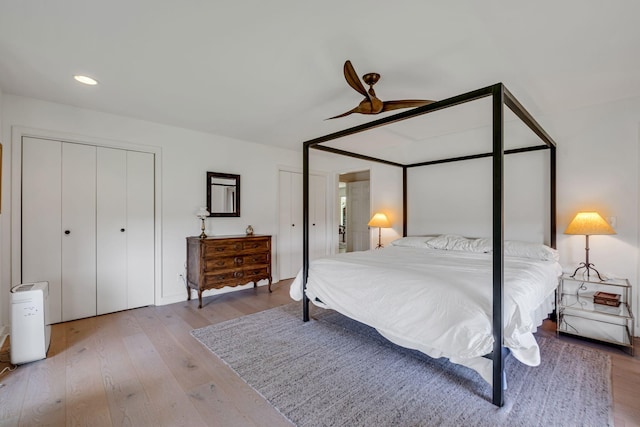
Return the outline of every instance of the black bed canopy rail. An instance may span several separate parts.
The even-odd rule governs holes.
[[[493,219],[492,223],[493,251],[493,293],[492,326],[494,343],[493,348],[493,390],[492,403],[497,406],[504,406],[503,386],[505,348],[503,344],[504,240],[504,155],[549,149],[550,178],[550,220],[549,235],[550,247],[556,247],[556,170],[556,143],[502,83],[497,84],[469,92],[409,110],[310,140],[303,143],[303,321],[309,321],[309,300],[306,294],[309,264],[309,152],[311,148],[342,155],[403,168],[403,236],[407,235],[407,168],[488,157],[492,157],[492,201]],[[411,164],[404,164],[322,145],[327,142],[458,105],[492,96],[492,152],[482,153]],[[504,150],[504,104],[508,107],[518,118],[542,140],[544,144],[509,150]]]
[[[304,146],[308,146],[314,148],[320,144],[380,127],[444,109],[484,98],[493,95],[494,88],[498,88],[505,93],[504,104],[543,141],[546,146],[556,148],[556,143],[531,115],[508,90],[501,82],[496,84],[428,104],[423,106],[408,110],[336,132],[312,139],[304,142]],[[386,160],[372,158],[372,161],[376,161],[386,163]],[[345,150],[344,153],[350,153]]]

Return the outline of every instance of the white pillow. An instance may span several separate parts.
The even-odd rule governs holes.
[[[518,241],[504,241],[504,255],[506,256],[521,257],[548,261],[552,260],[558,262],[559,260],[559,255],[558,251],[543,244]]]
[[[408,247],[419,248],[428,248],[426,242],[434,237],[426,236],[406,236],[408,237],[403,237],[395,240],[391,242],[391,245],[396,246]]]
[[[443,234],[428,242],[427,245],[433,249],[441,249],[447,251],[480,252],[483,253],[491,251],[491,239],[471,239],[455,234]]]
[[[504,240],[504,255],[507,256],[527,258],[546,261],[550,260],[559,261],[559,255],[558,251],[548,246],[543,244],[520,241]],[[492,239],[481,239],[486,241],[486,247],[489,249],[484,252],[492,252],[493,248]]]
[[[452,251],[457,246],[463,245],[467,238],[465,237],[459,236],[456,234],[442,234],[428,241],[426,245],[432,249],[441,249],[445,251]]]

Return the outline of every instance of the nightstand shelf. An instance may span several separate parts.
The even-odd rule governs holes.
[[[627,279],[611,279],[603,281],[589,280],[582,278],[572,278],[567,275],[563,275],[560,280],[557,295],[557,332],[588,338],[624,347],[633,355],[634,318],[630,305],[632,298],[632,289]],[[599,291],[620,295],[620,305],[616,306],[594,303],[594,294]]]

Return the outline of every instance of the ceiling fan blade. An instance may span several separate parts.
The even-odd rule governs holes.
[[[333,119],[347,116],[353,113],[361,112],[360,111],[360,107],[358,106],[354,108],[353,109],[339,115],[325,119],[325,120],[329,120]]]
[[[387,111],[406,108],[418,107],[430,104],[436,102],[432,100],[396,100],[394,101],[384,101],[382,111]]]
[[[348,84],[355,90],[364,96],[370,99],[370,96],[365,89],[356,72],[354,68],[349,60],[347,60],[344,65],[343,69],[345,78]]]

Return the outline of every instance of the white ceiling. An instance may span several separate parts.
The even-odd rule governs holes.
[[[378,96],[384,100],[411,98],[442,99],[502,81],[533,115],[640,96],[640,2],[636,0],[483,0],[390,1],[340,0],[305,1],[297,0],[191,1],[145,0],[0,0],[0,87],[3,92],[112,113],[286,148],[301,149],[301,142],[381,117],[358,115],[328,121],[324,119],[353,108],[362,97],[348,86],[342,75],[343,62],[349,58],[360,75],[374,71],[383,75],[375,87]],[[90,75],[101,81],[98,87],[81,86],[71,78],[79,73]]]

